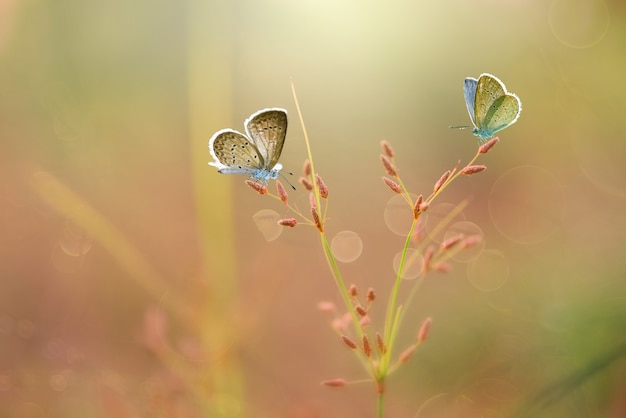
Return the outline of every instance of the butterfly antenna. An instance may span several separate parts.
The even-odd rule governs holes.
[[[463,129],[472,128],[469,126],[465,125],[463,126],[448,126],[448,128],[453,129]]]
[[[287,177],[281,173],[278,174],[290,185],[293,190],[296,190],[295,186],[291,183]],[[292,172],[288,172],[289,175],[293,175],[293,173]]]

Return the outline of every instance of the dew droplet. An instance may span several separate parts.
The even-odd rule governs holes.
[[[423,261],[423,257],[420,252],[413,248],[409,248],[406,253],[405,260],[401,275],[402,279],[408,280],[417,278],[420,274],[422,269]],[[402,260],[402,252],[398,252],[395,256],[393,260],[393,265],[394,271],[397,275],[400,269],[400,265]]]
[[[53,265],[59,271],[67,274],[71,274],[76,272],[80,270],[83,265],[83,261],[82,257],[77,256],[68,254],[68,252],[64,250],[59,243],[52,248],[50,257]]]
[[[595,45],[602,40],[608,31],[610,22],[610,12],[604,0],[553,0],[549,10],[549,22],[550,28],[554,36],[562,43],[571,48],[589,48]]]
[[[461,221],[450,226],[444,235],[444,241],[460,234],[462,234],[465,239],[471,237],[481,237],[480,241],[466,248],[458,248],[457,246],[462,243],[463,238],[460,243],[453,247],[453,251],[451,253],[451,258],[456,261],[464,263],[472,261],[478,257],[485,247],[485,243],[482,239],[484,234],[481,228],[475,223],[468,221]]]
[[[68,219],[65,222],[61,237],[59,243],[60,248],[67,254],[75,257],[84,255],[91,249],[92,245],[91,240],[83,229],[79,227],[73,222]]]
[[[57,392],[61,392],[66,390],[68,386],[68,380],[67,376],[63,373],[56,373],[51,376],[50,375],[49,384],[52,389],[53,390]]]
[[[359,258],[363,250],[363,243],[361,238],[357,233],[350,231],[341,231],[331,240],[331,250],[335,258],[339,261],[346,263],[352,262]]]
[[[390,230],[394,233],[401,236],[405,236],[409,233],[411,225],[413,221],[413,208],[403,195],[395,195],[388,200],[384,210],[384,217],[385,223]],[[410,194],[413,201],[417,199],[416,195]]]
[[[263,236],[266,241],[270,242],[277,239],[281,234],[284,228],[277,223],[280,218],[278,212],[268,209],[264,209],[257,212],[252,216],[256,226]]]

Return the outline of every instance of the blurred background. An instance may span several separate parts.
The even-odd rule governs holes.
[[[400,333],[398,350],[412,343],[424,317],[434,318],[428,341],[388,380],[386,410],[388,417],[620,417],[626,415],[626,303],[625,218],[626,6],[616,0],[288,1],[152,1],[3,0],[0,11],[0,417],[373,417],[375,393],[372,384],[354,384],[340,390],[319,386],[323,379],[361,380],[366,374],[329,325],[331,317],[316,308],[322,300],[342,304],[313,227],[267,231],[274,218],[292,216],[281,203],[248,189],[242,176],[220,176],[209,163],[208,140],[215,131],[228,127],[242,131],[245,118],[262,107],[285,107],[290,113],[290,126],[281,161],[296,182],[307,153],[290,86],[293,79],[319,173],[330,188],[327,236],[339,235],[336,249],[348,249],[341,267],[346,280],[361,289],[375,288],[379,296],[371,310],[372,330],[382,330],[387,295],[395,277],[393,261],[404,241],[390,190],[381,182],[380,140],[391,142],[404,184],[414,193],[428,195],[442,172],[473,157],[478,143],[468,130],[448,130],[449,125],[470,124],[462,93],[463,78],[487,72],[497,75],[524,103],[520,121],[500,133],[501,143],[477,162],[488,166],[485,172],[455,181],[443,194],[429,221],[468,198],[469,204],[454,222],[484,236],[481,251],[455,261],[449,274],[429,273],[410,307]],[[308,193],[299,186],[289,200],[306,210]],[[408,276],[401,295],[407,295],[415,281]]]

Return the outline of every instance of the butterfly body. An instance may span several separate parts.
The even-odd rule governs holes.
[[[516,122],[521,112],[521,102],[518,96],[507,91],[503,83],[497,77],[483,72],[478,79],[469,77],[464,80],[464,95],[468,112],[474,128],[472,132],[476,136],[483,142],[491,138],[498,132],[506,128]]]
[[[253,114],[244,122],[246,134],[241,133],[232,129],[223,129],[215,133],[209,141],[209,149],[214,160],[208,164],[217,167],[219,172],[223,174],[242,174],[259,181],[266,183],[271,179],[277,179],[283,166],[278,161],[285,141],[287,126],[287,111],[279,108],[261,109]]]

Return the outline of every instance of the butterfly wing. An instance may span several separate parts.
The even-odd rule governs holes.
[[[505,88],[502,82],[494,76],[484,73],[478,79],[476,90],[474,105],[474,110],[476,126],[479,130],[486,128],[488,122],[487,119],[490,111],[493,112],[492,107],[497,100],[506,94]]]
[[[220,173],[229,174],[251,174],[263,167],[265,163],[262,155],[250,139],[241,133],[231,129],[224,129],[215,133],[211,138],[209,142],[209,149],[215,161],[208,164],[217,167]]]
[[[492,105],[486,116],[485,120],[486,128],[492,135],[516,122],[521,112],[521,101],[517,96],[511,93],[506,93],[505,95],[497,99]]]
[[[490,138],[497,132],[513,124],[518,118],[521,112],[521,100],[514,94],[508,93],[503,83],[496,76],[485,73],[479,77],[476,90],[475,103],[474,112],[475,110],[476,126],[474,132],[480,139],[484,140]]]
[[[464,95],[468,112],[473,125],[476,127],[475,115],[474,111],[476,91],[478,80],[474,78],[469,77],[464,80]]]
[[[272,170],[277,164],[280,157],[286,136],[287,126],[287,110],[279,108],[272,108],[270,109],[264,109],[254,113],[246,120],[245,125],[247,134],[251,138],[259,152],[261,159],[265,163],[260,167],[268,171]]]

